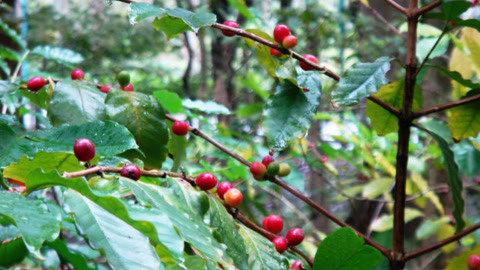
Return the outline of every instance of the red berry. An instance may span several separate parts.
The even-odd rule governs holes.
[[[272,156],[268,155],[266,156],[262,159],[262,162],[267,168],[269,164],[274,161],[274,158]]]
[[[108,93],[110,88],[113,86],[111,85],[105,85],[101,87],[100,90],[100,91],[104,93]]]
[[[329,159],[325,156],[321,156],[320,160],[322,163],[326,163],[328,160]]]
[[[224,195],[229,189],[233,188],[233,186],[230,182],[226,181],[222,182],[220,182],[217,187],[217,189],[216,191],[220,198],[223,199],[224,199]]]
[[[84,79],[85,76],[83,70],[80,69],[76,69],[71,72],[71,79],[73,80]]]
[[[223,24],[223,25],[235,28],[238,28],[239,25],[234,21],[228,20],[230,21],[225,21]],[[236,35],[235,32],[230,31],[226,30],[222,30],[223,35],[228,36],[234,36]]]
[[[203,190],[207,190],[211,189],[215,187],[217,183],[217,179],[216,176],[211,173],[207,172],[200,174],[196,179],[196,184],[199,188]]]
[[[299,244],[303,241],[305,235],[303,230],[300,228],[291,228],[287,233],[286,237],[290,246],[295,246]]]
[[[293,48],[297,46],[297,38],[295,36],[291,35],[285,37],[282,43],[283,47],[289,49]]]
[[[293,264],[292,264],[290,269],[293,270],[304,270],[304,269],[302,265],[302,261],[300,260],[295,261]]]
[[[470,256],[467,262],[468,269],[471,270],[479,270],[480,268],[480,256],[474,254]]]
[[[281,217],[277,215],[271,215],[267,217],[266,217],[262,223],[263,224],[265,229],[270,232],[276,234],[281,232],[283,228],[283,221]]]
[[[277,251],[280,253],[282,253],[287,249],[288,243],[286,238],[279,236],[280,237],[275,237],[272,241],[272,242],[275,246]]]
[[[189,125],[187,122],[181,121],[175,121],[172,126],[172,129],[173,133],[179,136],[184,136],[188,133],[189,129]]]
[[[130,83],[128,85],[124,87],[120,86],[118,87],[121,89],[125,91],[134,91],[133,85]]]
[[[311,62],[315,63],[316,64],[318,63],[318,59],[314,56],[309,54],[307,54],[303,56],[303,57]],[[303,62],[299,62],[300,67],[304,70],[308,71],[310,70],[314,70],[314,68],[307,64]]]
[[[254,161],[250,166],[250,170],[252,174],[257,176],[262,177],[265,175],[267,169],[265,165],[263,163],[256,161]]]
[[[450,24],[452,25],[456,25],[458,23],[454,21],[451,21]]]
[[[81,161],[85,162],[89,161],[94,158],[95,154],[95,149],[94,145],[90,140],[86,138],[82,138],[82,139],[75,140],[74,147],[74,153],[78,160]]]
[[[274,31],[273,33],[275,41],[281,44],[283,43],[284,38],[290,35],[291,35],[290,32],[289,28],[285,25],[279,24],[281,25],[277,25],[274,29]]]
[[[270,53],[271,55],[276,57],[279,58],[283,56],[283,54],[279,51],[273,48],[270,48]]]
[[[225,200],[226,204],[232,207],[237,207],[241,202],[243,198],[242,192],[239,190],[235,188],[230,188],[224,195]]]
[[[121,175],[121,176],[129,178],[134,180],[138,180],[141,176],[141,172],[137,165],[133,164],[127,164],[122,168],[120,173]]]
[[[309,92],[310,90],[306,88],[302,88],[303,92]]]
[[[41,89],[46,84],[46,80],[42,77],[40,76],[37,76],[30,78],[27,84],[27,88],[31,91],[33,91],[35,92]]]

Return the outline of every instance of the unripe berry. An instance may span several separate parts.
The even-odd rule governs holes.
[[[175,121],[172,126],[172,129],[173,133],[179,136],[184,136],[188,133],[189,129],[189,125],[187,122],[181,121]]]
[[[134,91],[134,90],[133,86],[130,82],[127,86],[123,87],[120,85],[120,89],[124,90],[125,91]]]
[[[217,183],[217,179],[216,176],[211,173],[207,172],[201,174],[197,177],[195,182],[198,187],[203,190],[207,190],[211,189],[215,187]]]
[[[294,36],[292,35],[288,35],[290,36],[285,37],[282,43],[283,47],[289,49],[293,48],[297,46],[297,38]]]
[[[275,237],[272,241],[272,242],[275,246],[277,251],[280,253],[282,253],[287,249],[288,243],[286,238],[279,236],[280,237]]]
[[[480,256],[474,254],[470,256],[467,262],[467,266],[469,270],[480,270]]]
[[[136,181],[137,180],[141,177],[141,172],[137,165],[133,164],[127,164],[122,168],[121,173],[120,171],[121,176],[126,177],[132,179]]]
[[[250,170],[252,174],[261,177],[259,176],[263,177],[265,175],[266,171],[266,166],[260,162],[256,161],[254,161],[250,166]]]
[[[271,215],[266,217],[265,217],[263,222],[262,223],[262,224],[266,230],[272,233],[276,234],[281,232],[283,228],[283,221],[281,217],[277,215]]]
[[[117,80],[120,85],[124,87],[127,86],[130,82],[130,75],[128,71],[121,71],[117,76]]]
[[[224,199],[224,195],[229,189],[233,188],[233,186],[230,182],[226,181],[222,182],[220,182],[217,187],[217,189],[216,191],[220,198],[223,199]]]
[[[318,60],[315,56],[308,54],[307,54],[303,56],[303,57],[313,63],[318,64]],[[303,62],[299,62],[300,67],[304,70],[307,71],[313,70],[316,69],[307,64]]]
[[[273,176],[277,174],[278,174],[280,168],[279,163],[275,162],[272,162],[268,165],[267,170],[267,174]]]
[[[85,162],[89,161],[94,158],[95,154],[95,149],[94,145],[90,140],[86,138],[82,138],[82,139],[75,140],[74,146],[73,150],[75,155],[79,161]]]
[[[289,175],[291,171],[291,170],[290,166],[286,163],[280,163],[279,168],[279,170],[278,175],[282,177],[285,176]]]
[[[237,207],[241,202],[243,198],[242,192],[239,190],[235,188],[230,188],[224,195],[224,196],[226,204],[232,207]]]
[[[302,265],[302,261],[300,260],[295,261],[293,264],[292,264],[290,269],[293,270],[305,270]]]
[[[305,235],[303,230],[300,228],[291,228],[287,233],[286,237],[290,246],[295,246],[299,244],[303,241]]]
[[[105,85],[101,87],[100,90],[100,91],[104,93],[108,93],[110,89],[112,86],[113,85]]]
[[[228,20],[230,21],[225,21],[223,24],[223,25],[235,28],[238,28],[239,24],[234,21]],[[223,35],[231,37],[231,36],[235,36],[236,35],[235,32],[233,32],[226,30],[222,30]]]
[[[276,57],[279,58],[283,56],[283,54],[279,51],[273,48],[270,48],[270,53],[271,55]]]
[[[30,78],[27,84],[27,88],[31,91],[35,92],[41,89],[46,84],[46,80],[42,77],[40,76],[36,76],[31,78]]]
[[[85,76],[83,70],[80,69],[76,69],[71,72],[71,79],[73,80],[84,79]]]
[[[285,25],[279,24],[281,25],[277,25],[274,29],[273,36],[274,34],[274,40],[279,43],[282,44],[284,38],[290,35],[291,35],[290,32],[289,28]]]
[[[269,164],[274,161],[274,158],[272,156],[268,155],[266,156],[262,159],[262,162],[267,168]]]

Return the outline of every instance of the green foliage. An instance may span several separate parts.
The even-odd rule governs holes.
[[[451,114],[449,120],[449,125],[452,136],[456,141],[459,141],[469,137],[476,137],[480,130],[480,118],[479,114],[480,106],[480,101],[476,101],[460,106],[451,109]],[[465,98],[480,94],[480,90],[473,90],[468,92]]]
[[[71,50],[59,47],[43,46],[37,46],[32,50],[32,54],[38,55],[48,60],[53,60],[59,63],[64,64],[77,64],[82,63],[84,59],[82,55],[78,53]]]
[[[28,251],[24,243],[21,238],[17,238],[10,241],[0,244],[0,267],[8,268],[20,262],[28,255]]]

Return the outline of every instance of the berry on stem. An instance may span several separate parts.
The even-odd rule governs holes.
[[[275,162],[272,162],[268,165],[267,170],[267,174],[273,176],[277,174],[278,174],[278,173],[280,169],[279,163]]]
[[[250,166],[250,170],[253,175],[256,176],[263,178],[263,177],[265,174],[267,169],[265,165],[263,163],[256,161],[254,161]]]
[[[211,189],[215,187],[217,183],[217,179],[216,176],[211,173],[207,172],[201,174],[196,178],[195,182],[198,187],[203,190],[207,190]]]
[[[306,55],[302,56],[309,61],[314,63],[317,64],[318,64],[318,59],[314,56],[310,54],[306,54]],[[307,71],[313,70],[316,69],[307,64],[303,62],[299,62],[300,67],[304,70]]]
[[[223,25],[235,28],[238,28],[239,24],[234,21],[228,20],[223,23]],[[236,35],[235,32],[233,32],[226,30],[221,30],[223,34],[223,35],[231,37],[231,36],[235,36]]]
[[[290,36],[285,37],[282,43],[283,47],[289,49],[293,48],[297,46],[297,38],[294,36],[292,35],[288,35]]]
[[[480,256],[474,254],[470,256],[467,262],[467,266],[469,270],[480,270]]]
[[[220,198],[223,199],[224,199],[224,195],[229,189],[233,188],[233,186],[230,182],[226,181],[225,181],[218,183],[217,189],[216,191]]]
[[[274,158],[272,156],[268,155],[266,156],[262,159],[262,162],[267,168],[269,164],[274,161]]]
[[[121,86],[125,87],[126,85],[127,87],[130,82],[130,76],[129,72],[124,70],[124,71],[119,72],[119,74],[117,76],[117,80]]]
[[[101,87],[100,90],[100,91],[104,93],[108,93],[110,89],[112,86],[113,85],[105,85]]]
[[[225,200],[226,204],[232,207],[237,207],[241,202],[243,198],[242,192],[239,190],[235,188],[230,188],[224,195]]]
[[[283,228],[283,221],[281,217],[277,215],[272,215],[265,217],[264,220],[263,219],[262,224],[266,230],[272,233],[276,234],[281,232]]]
[[[187,122],[181,121],[175,121],[172,126],[172,129],[173,133],[179,136],[184,136],[188,133],[189,129],[189,125]]]
[[[280,253],[282,253],[287,249],[288,243],[287,239],[283,237],[279,236],[280,237],[275,237],[272,241],[272,242],[275,246],[277,251]]]
[[[286,237],[290,246],[295,246],[299,244],[303,241],[305,235],[303,230],[300,228],[291,228],[287,233]]]
[[[291,170],[290,166],[286,163],[280,163],[279,166],[279,170],[278,175],[282,177],[285,176],[289,175],[291,171]]]
[[[86,138],[82,138],[82,139],[75,140],[74,146],[73,151],[74,149],[74,153],[78,160],[83,162],[87,162],[94,158],[95,154],[95,149],[94,145],[90,140]]]
[[[304,270],[304,269],[302,265],[302,261],[300,260],[295,261],[293,264],[292,264],[290,269],[293,270]]]
[[[291,35],[290,32],[289,28],[285,25],[279,24],[281,25],[277,25],[274,29],[274,31],[273,33],[275,41],[281,44],[283,43],[284,38],[290,35]]]
[[[276,57],[279,58],[283,56],[283,54],[279,51],[273,48],[270,48],[270,53],[271,55]]]
[[[137,180],[141,177],[141,172],[137,165],[135,164],[127,164],[122,168],[120,174],[122,175],[120,176],[126,177],[132,179],[136,181]]]
[[[35,77],[30,78],[27,84],[27,88],[31,91],[35,92],[43,88],[46,83],[46,81],[43,77],[39,76],[35,76]]]
[[[125,91],[134,91],[134,90],[133,86],[130,82],[127,86],[123,87],[120,85],[120,89],[124,90]]]
[[[74,69],[71,73],[71,79],[73,80],[84,79],[85,76],[83,70],[79,69]]]

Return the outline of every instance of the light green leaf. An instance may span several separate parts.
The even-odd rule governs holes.
[[[455,107],[451,109],[451,114],[448,123],[453,138],[457,141],[470,137],[476,137],[480,131],[480,101],[475,101],[459,106]],[[468,92],[465,98],[480,94],[480,90],[473,90]]]
[[[211,25],[216,23],[216,15],[209,13],[194,13],[190,11],[180,8],[173,9],[165,9],[167,15],[160,18],[156,17],[152,25],[155,29],[159,31],[163,31],[166,35],[168,39],[170,39],[186,31],[192,31],[197,33],[200,28]]]
[[[165,15],[165,10],[148,3],[137,2],[133,2],[129,4],[128,11],[129,20],[132,25],[134,25],[139,22],[149,17],[154,16],[161,16]]]
[[[452,220],[448,217],[443,217],[435,219],[428,219],[423,222],[417,230],[415,236],[418,240],[426,239],[431,236],[437,233],[437,232],[443,224],[447,224]]]
[[[364,188],[362,194],[362,196],[368,198],[373,199],[386,192],[389,192],[389,188],[393,182],[395,180],[392,178],[380,178],[369,182]]]
[[[181,104],[188,109],[200,111],[209,114],[219,114],[228,115],[230,114],[230,110],[228,108],[221,104],[219,104],[213,101],[192,100],[188,99],[184,99]]]
[[[84,59],[82,55],[76,52],[69,49],[58,47],[53,47],[47,45],[43,46],[37,46],[32,50],[32,54],[37,55],[49,60],[53,60],[59,63],[77,64],[83,62]]]
[[[157,99],[164,109],[173,114],[183,111],[182,106],[182,100],[178,95],[177,93],[168,91],[166,90],[162,90],[160,91],[156,91],[153,93],[154,95]]]
[[[393,214],[387,214],[389,215],[384,215],[380,217],[373,221],[371,225],[371,229],[372,231],[383,232],[387,231],[393,228]],[[405,208],[405,223],[407,223],[416,218],[424,216],[422,212],[416,209],[410,208]]]

